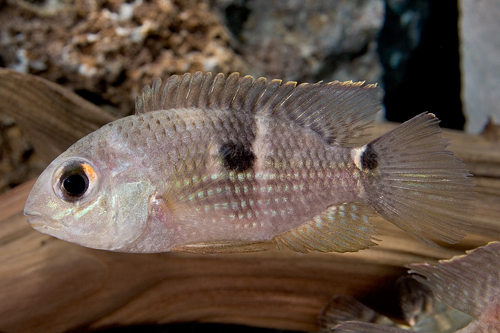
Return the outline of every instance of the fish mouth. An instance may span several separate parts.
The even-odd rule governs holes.
[[[33,227],[42,227],[44,224],[45,226],[45,220],[40,214],[36,213],[28,213],[24,212],[24,216],[25,215],[28,217],[27,222]]]
[[[48,220],[43,217],[42,217],[40,213],[33,212],[29,212],[25,211],[24,214],[28,217],[27,221],[31,226],[34,229],[42,232],[47,230],[48,229],[59,229],[56,225],[55,221]]]
[[[28,217],[28,222],[32,223],[29,221],[32,220],[35,218],[40,218],[44,219],[41,216],[41,214],[34,211],[29,211],[25,210],[24,209],[23,214]]]

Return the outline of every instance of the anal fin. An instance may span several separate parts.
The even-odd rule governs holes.
[[[296,228],[273,238],[273,241],[280,250],[285,246],[297,252],[306,253],[309,251],[330,252],[355,252],[377,244],[372,241],[372,235],[376,234],[374,226],[367,220],[368,216],[372,215],[372,210],[363,204],[359,203],[345,203],[340,205],[331,206],[308,222],[303,224]]]
[[[266,243],[262,242],[238,241],[214,241],[210,242],[191,243],[182,245],[178,247],[172,249],[172,251],[186,252],[198,254],[227,254],[246,253],[266,251],[269,250],[269,246],[266,246]]]

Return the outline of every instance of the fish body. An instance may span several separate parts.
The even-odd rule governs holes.
[[[299,252],[315,251],[328,252],[356,251],[374,245],[372,237],[375,232],[367,217],[376,212],[422,241],[433,244],[424,233],[449,242],[457,242],[463,235],[471,212],[472,182],[461,161],[447,151],[434,115],[423,113],[383,136],[363,146],[356,143],[372,117],[380,109],[375,85],[347,82],[338,82],[297,85],[293,82],[257,80],[233,74],[228,76],[197,73],[170,77],[163,88],[159,79],[136,100],[136,114],[108,124],[77,142],[50,164],[37,181],[27,201],[25,212],[34,228],[59,238],[94,248],[130,252],[190,251],[195,252],[243,252],[261,250],[260,244],[271,240],[280,248],[284,246]]]

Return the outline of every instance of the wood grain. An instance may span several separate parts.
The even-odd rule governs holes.
[[[452,150],[466,161],[467,165],[476,176],[478,197],[476,214],[471,232],[461,243],[440,250],[429,247],[415,240],[391,224],[379,218],[372,218],[380,232],[381,245],[358,253],[342,254],[314,254],[301,255],[292,252],[272,250],[267,252],[235,255],[200,255],[177,253],[147,255],[117,253],[88,249],[41,234],[31,229],[21,211],[33,182],[25,183],[0,197],[0,332],[61,332],[77,329],[95,329],[105,327],[149,323],[166,323],[192,321],[230,323],[294,330],[311,331],[316,329],[316,317],[332,296],[342,294],[350,295],[377,309],[394,314],[397,303],[394,293],[394,281],[406,272],[404,265],[416,262],[434,262],[440,258],[447,258],[500,238],[500,146],[480,136],[471,136],[453,131],[445,131],[445,137],[453,138]],[[50,155],[62,150],[66,144],[98,126],[95,120],[90,121],[83,115],[89,108],[80,106],[81,100],[67,97],[74,104],[70,111],[65,103],[60,108],[79,115],[59,119],[61,128],[65,128],[65,142],[51,143]],[[23,121],[26,130],[47,133],[54,122],[52,111],[42,107],[40,122]],[[379,124],[372,131],[373,135],[379,135],[394,127],[394,124]],[[72,124],[73,119],[81,119],[85,130],[66,131]],[[103,111],[89,107],[103,116],[99,122],[105,122],[108,116]],[[17,101],[19,108],[34,107],[32,102],[24,103]],[[0,96],[4,96],[5,83],[0,83]],[[19,111],[19,120],[27,117],[25,111]]]
[[[46,157],[49,162],[56,157],[78,139],[95,130],[107,123],[114,120],[114,118],[90,102],[56,84],[36,76],[20,73],[12,70],[0,68],[0,95],[1,101],[0,112],[4,112],[14,117],[19,124],[29,136],[38,153],[42,156]]]

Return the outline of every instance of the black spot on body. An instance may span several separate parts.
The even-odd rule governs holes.
[[[361,164],[363,169],[367,169],[372,170],[378,167],[378,155],[372,147],[368,144],[366,148],[361,157]]]
[[[226,170],[231,171],[242,172],[251,168],[252,168],[255,160],[255,156],[249,147],[245,147],[242,143],[238,142],[228,142],[223,144],[222,144],[219,150],[223,165]]]

